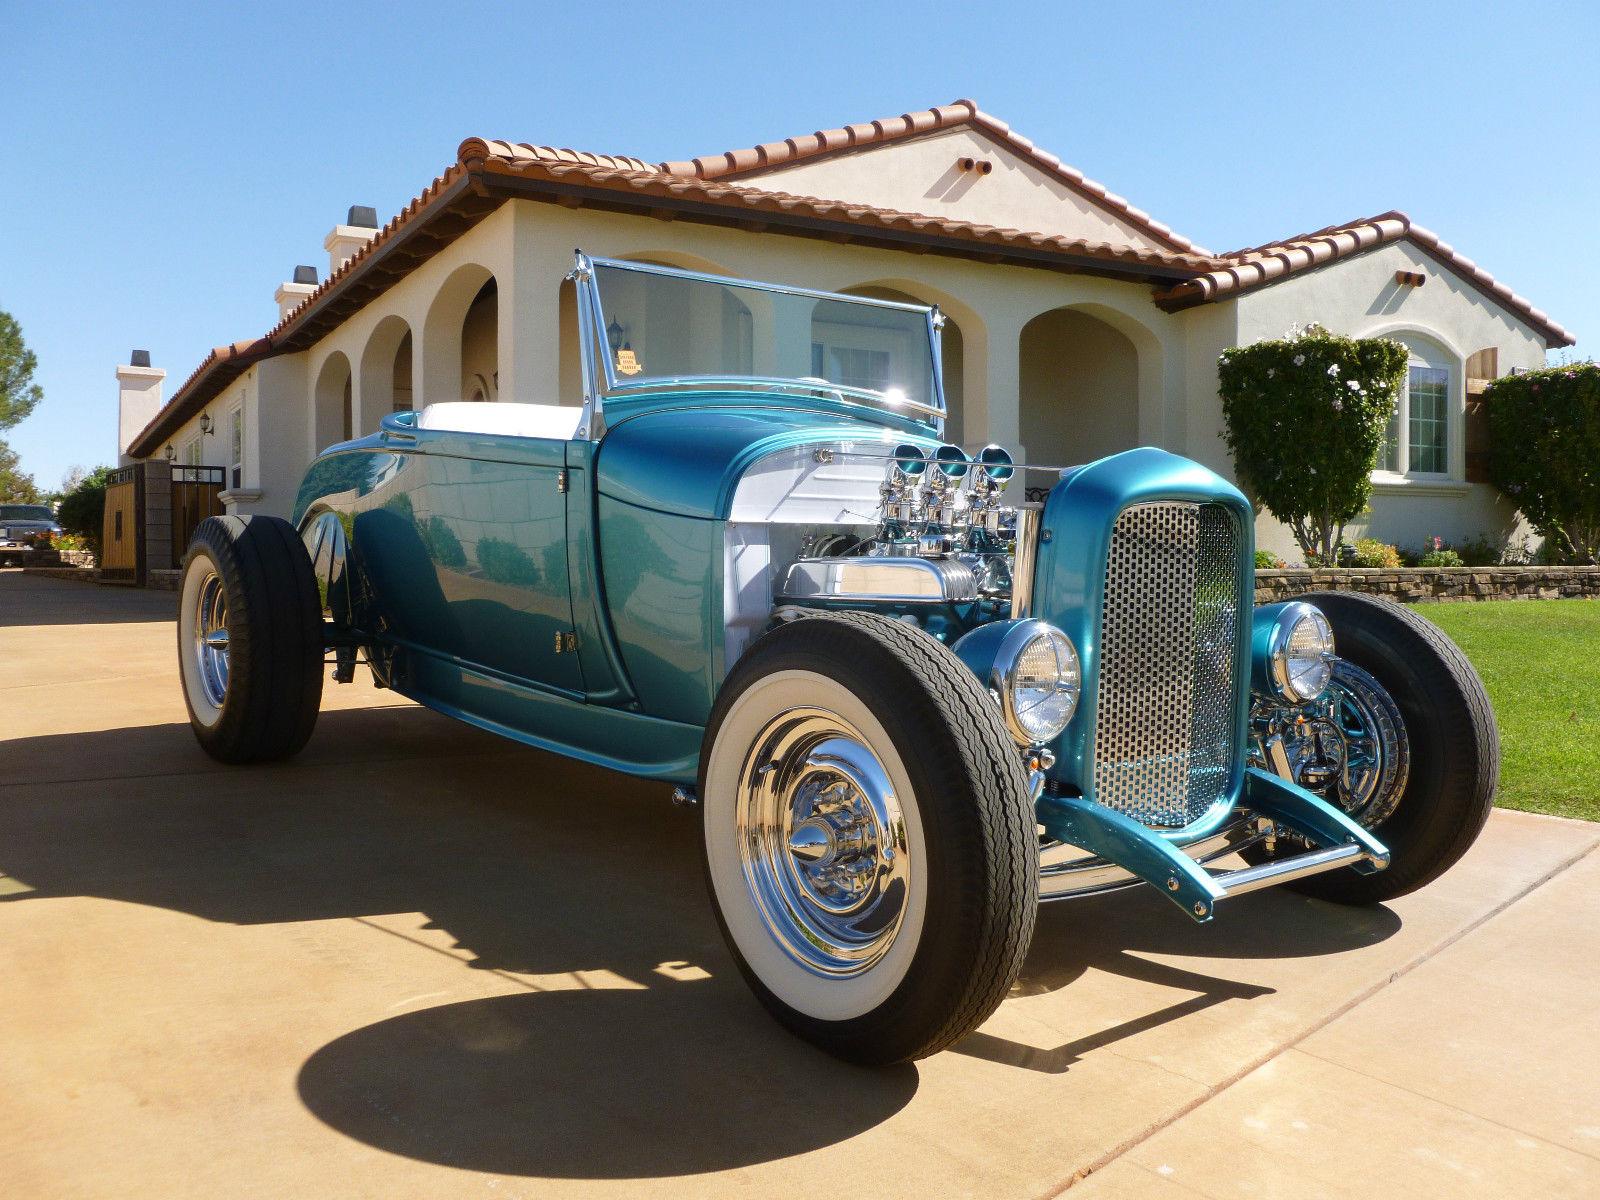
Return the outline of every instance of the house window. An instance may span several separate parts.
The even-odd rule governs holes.
[[[185,463],[192,466],[202,465],[202,443],[199,435],[186,444],[183,458]]]
[[[228,478],[230,488],[237,489],[242,486],[242,464],[244,455],[243,405],[232,408],[229,415],[229,461]]]
[[[1451,400],[1450,371],[1446,368],[1411,363],[1387,429],[1378,464],[1381,471],[1397,475],[1444,475],[1449,473],[1449,415]]]

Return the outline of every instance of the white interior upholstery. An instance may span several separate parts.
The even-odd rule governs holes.
[[[417,417],[417,428],[509,436],[565,440],[573,438],[583,411],[578,407],[501,402],[449,402],[426,405]]]

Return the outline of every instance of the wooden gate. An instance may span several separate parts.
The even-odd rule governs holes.
[[[143,471],[138,464],[113,472],[106,485],[99,577],[102,582],[139,586],[143,576]]]
[[[175,562],[181,562],[196,527],[205,517],[225,515],[225,508],[219,497],[224,485],[225,468],[206,466],[173,466],[172,472],[171,517],[172,554]]]

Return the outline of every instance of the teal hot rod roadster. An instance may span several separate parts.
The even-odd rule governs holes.
[[[1238,489],[1196,463],[1150,447],[1058,469],[1043,504],[1017,504],[1023,467],[998,445],[971,454],[945,442],[937,310],[580,256],[574,272],[585,385],[562,405],[444,402],[384,418],[378,433],[328,448],[307,471],[292,520],[212,517],[198,527],[184,563],[178,641],[184,694],[200,744],[228,763],[281,759],[310,737],[326,675],[345,683],[365,663],[379,685],[508,738],[670,784],[677,800],[698,806],[709,890],[730,950],[757,997],[788,1028],[845,1059],[878,1064],[932,1054],[974,1029],[1008,993],[1028,948],[1039,902],[1147,883],[1199,922],[1230,897],[1279,883],[1350,905],[1376,903],[1427,884],[1464,854],[1484,824],[1498,774],[1497,728],[1480,682],[1459,651],[1429,623],[1393,604],[1342,593],[1253,608],[1253,513]]]

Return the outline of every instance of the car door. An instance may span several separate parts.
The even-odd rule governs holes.
[[[426,472],[419,494],[412,493],[415,525],[432,561],[439,592],[448,614],[437,633],[437,649],[470,667],[582,697],[583,681],[575,646],[567,557],[565,440],[420,430],[414,453]]]

